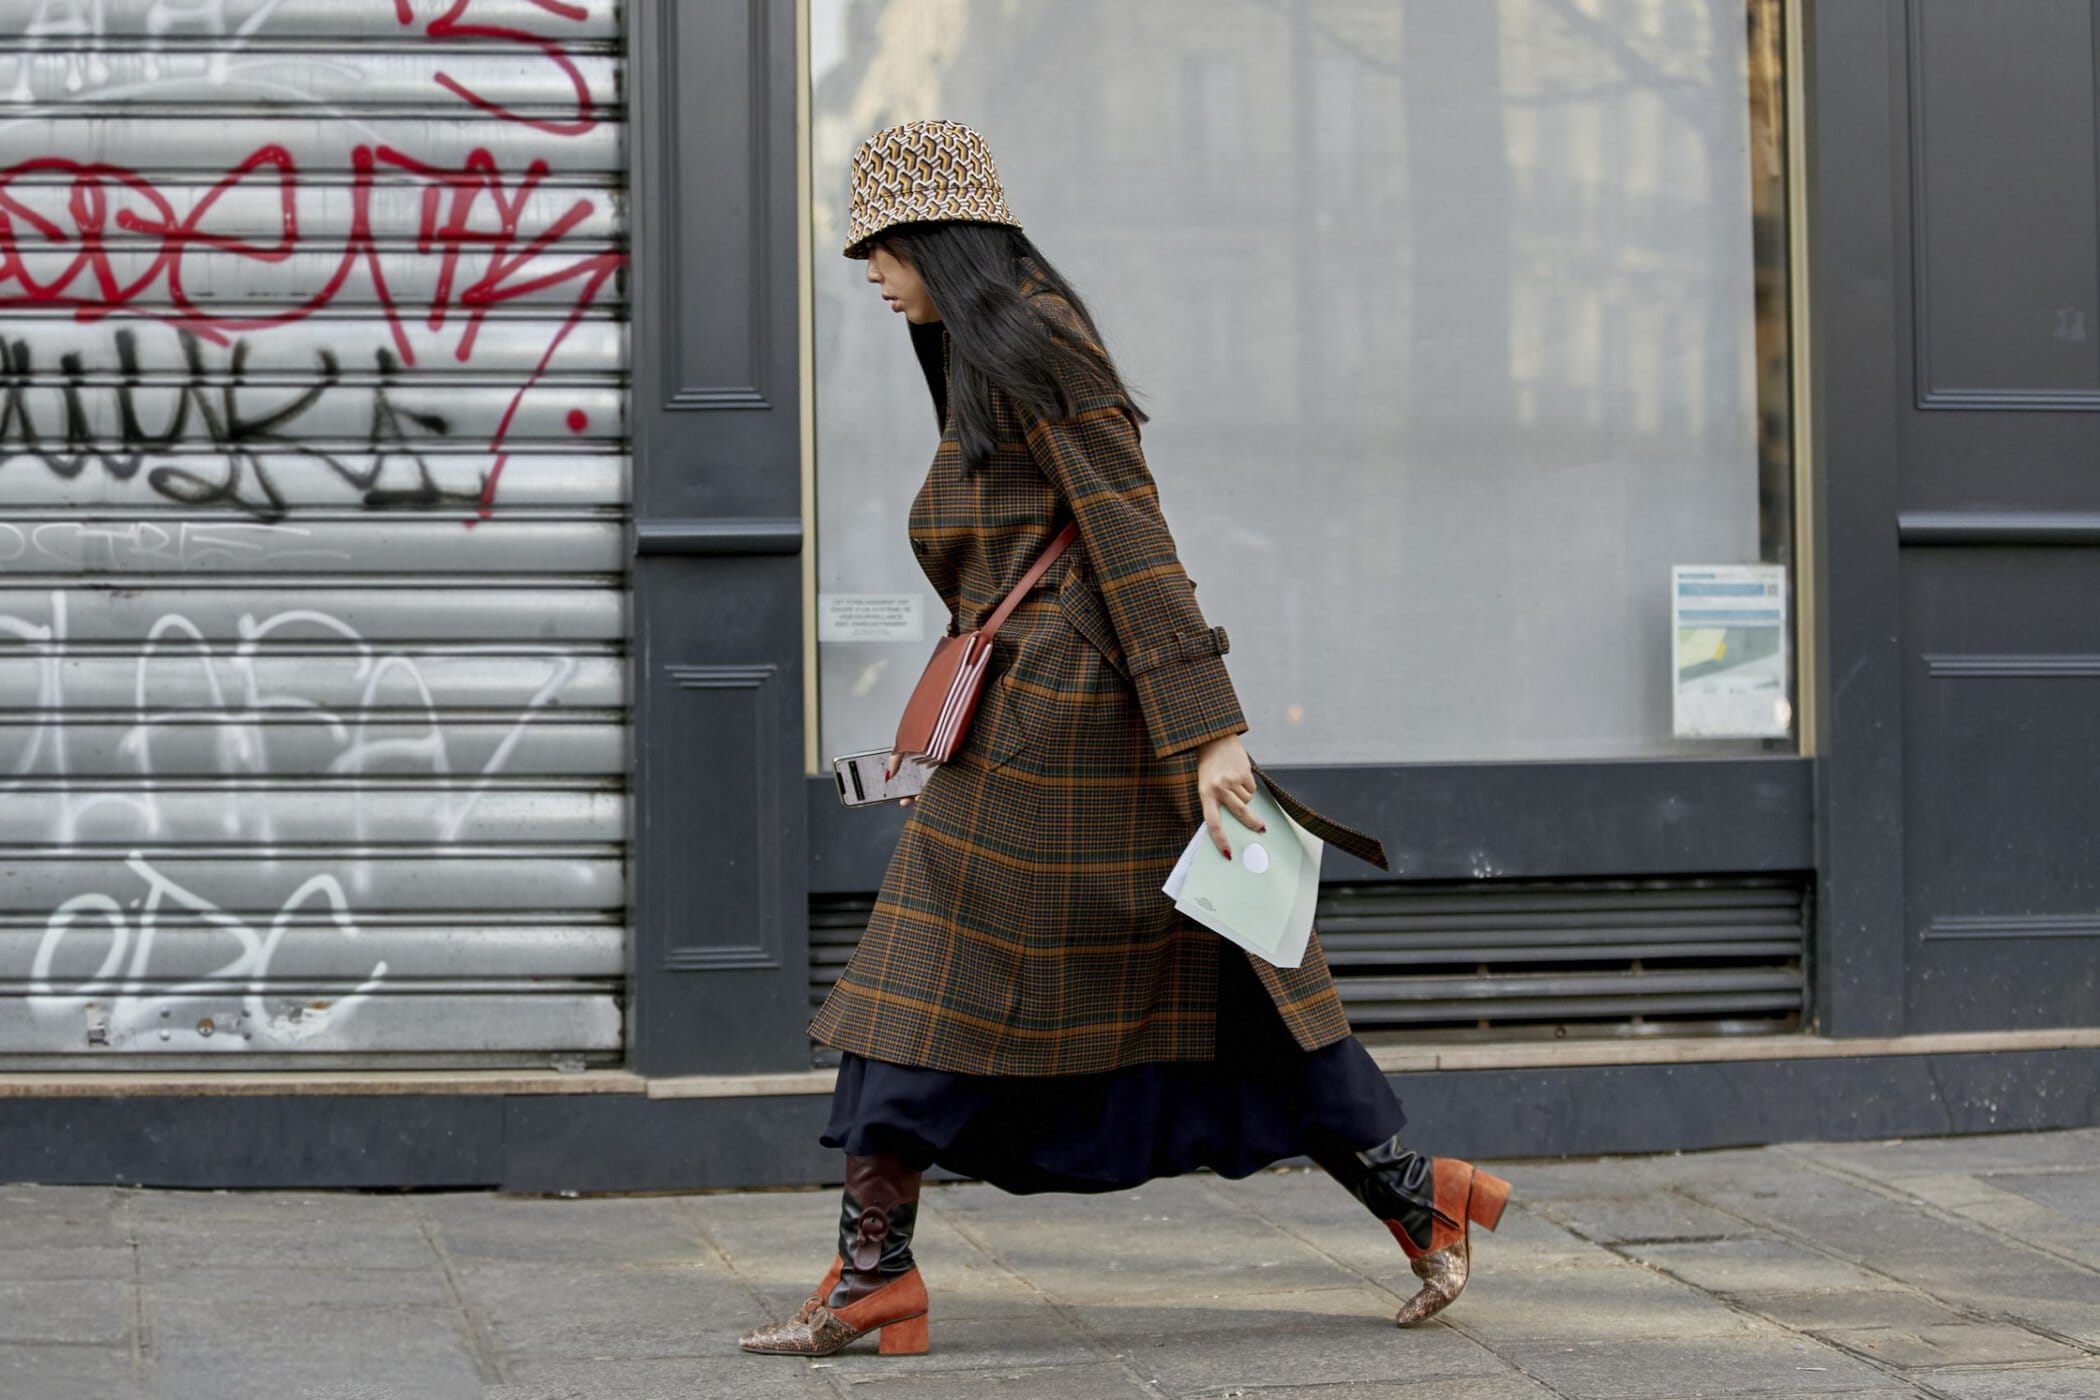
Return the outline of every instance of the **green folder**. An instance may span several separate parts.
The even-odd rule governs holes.
[[[1311,930],[1323,844],[1279,806],[1263,784],[1246,806],[1268,828],[1260,833],[1244,826],[1228,809],[1221,813],[1233,854],[1229,859],[1218,851],[1206,826],[1199,826],[1162,888],[1180,911],[1277,967],[1300,966]]]

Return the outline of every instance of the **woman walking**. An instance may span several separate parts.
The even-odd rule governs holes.
[[[1239,736],[1248,729],[1223,662],[1229,639],[1199,612],[1140,448],[1137,410],[1078,295],[1012,218],[983,137],[957,122],[923,119],[877,132],[854,155],[846,249],[910,328],[942,437],[908,520],[918,562],[951,611],[950,635],[981,625],[1069,520],[1079,536],[1014,607],[995,639],[990,674],[965,743],[928,778],[909,815],[865,932],[809,1033],[843,1055],[824,1143],[847,1154],[836,1257],[794,1317],[740,1338],[747,1351],[825,1355],[878,1328],[884,1354],[927,1350],[929,1296],[910,1249],[922,1171],[935,1163],[1015,1193],[1115,1191],[1204,1166],[1234,1179],[1301,1152],[1322,1166],[1389,1228],[1423,1285],[1395,1319],[1416,1324],[1448,1306],[1468,1279],[1470,1223],[1493,1229],[1509,1188],[1463,1160],[1427,1157],[1401,1144],[1402,1106],[1348,1024],[1315,934],[1299,968],[1274,967],[1179,913],[1160,887],[1200,822],[1224,855],[1263,829],[1247,805],[1261,779],[1284,811],[1327,842],[1386,869],[1381,843],[1294,800],[1249,758]]]

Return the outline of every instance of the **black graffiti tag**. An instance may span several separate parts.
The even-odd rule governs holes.
[[[319,462],[368,509],[419,509],[480,502],[488,485],[485,471],[465,485],[447,486],[433,470],[426,449],[451,431],[445,415],[404,406],[395,399],[400,363],[390,347],[374,347],[375,376],[368,382],[347,384],[334,351],[319,348],[311,380],[266,409],[253,406],[261,387],[248,382],[248,341],[233,341],[227,370],[215,373],[207,361],[212,348],[192,332],[179,331],[183,380],[177,388],[146,387],[135,330],[115,331],[116,382],[96,383],[76,352],[61,356],[58,421],[40,424],[33,413],[34,352],[26,339],[0,340],[0,470],[25,457],[62,479],[75,479],[94,467],[126,483],[140,476],[157,495],[189,507],[231,507],[268,521],[282,519],[291,509],[272,460],[286,455]],[[299,433],[297,425],[330,395],[367,394],[364,439],[357,450],[329,450]],[[91,395],[111,395],[118,423],[113,439],[92,431]],[[142,397],[159,407],[150,427]]]

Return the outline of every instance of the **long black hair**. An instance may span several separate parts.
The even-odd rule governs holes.
[[[950,338],[957,431],[965,472],[990,457],[996,442],[990,391],[992,384],[1042,419],[1055,420],[1071,413],[1070,384],[1106,381],[1127,399],[1139,422],[1147,420],[1106,351],[1089,310],[1076,290],[1021,230],[1005,225],[953,220],[907,222],[885,230],[875,240],[914,268],[942,317]],[[1054,292],[1068,304],[1096,349],[1089,350],[1056,333],[1054,323],[1030,302]],[[1030,277],[1040,283],[1032,297],[1022,291]]]

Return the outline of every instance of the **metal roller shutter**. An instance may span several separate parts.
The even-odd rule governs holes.
[[[611,1],[478,0],[469,7],[305,0],[42,0],[0,38],[0,1063],[12,1068],[573,1065],[619,1060],[627,937],[626,342],[619,14]]]
[[[1323,886],[1314,924],[1355,1031],[1371,1039],[1746,1033],[1797,1030],[1805,1005],[1806,886],[1794,878],[1556,880],[1404,885],[1372,883]],[[820,1002],[846,961],[872,909],[873,896],[824,896],[811,901],[811,1002]]]

